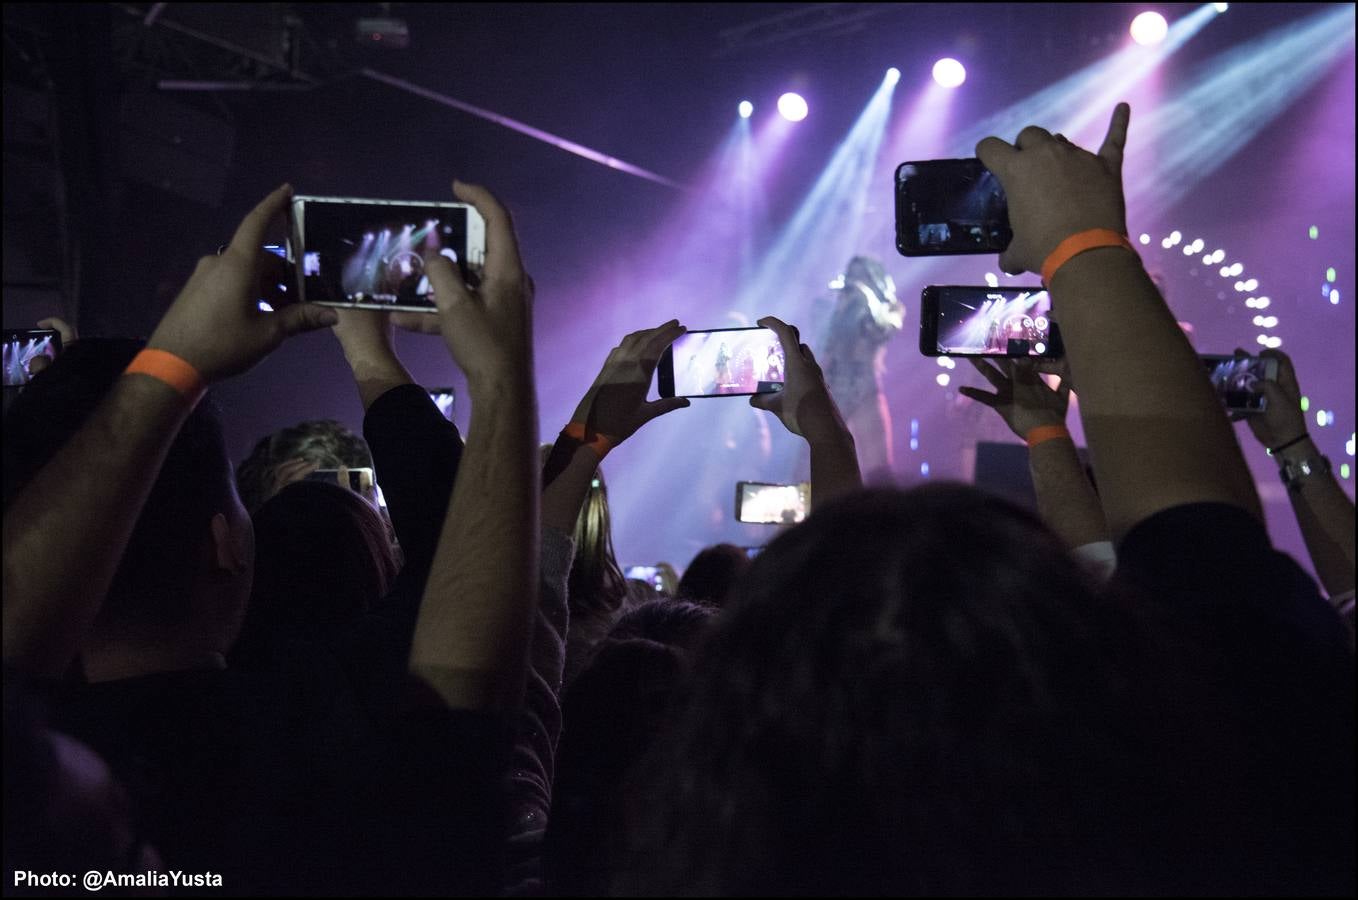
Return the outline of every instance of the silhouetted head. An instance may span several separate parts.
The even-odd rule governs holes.
[[[275,482],[274,473],[279,465],[293,459],[307,460],[324,469],[353,468],[373,468],[374,464],[370,450],[365,440],[336,420],[309,420],[284,429],[260,439],[246,459],[237,467],[236,474],[242,501],[251,515],[284,486]]]
[[[678,584],[677,599],[709,604],[719,607],[723,606],[735,583],[750,566],[749,556],[742,548],[729,544],[719,544],[702,549],[688,565]]]

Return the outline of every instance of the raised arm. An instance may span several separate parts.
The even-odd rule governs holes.
[[[1186,503],[1213,502],[1238,506],[1262,520],[1258,497],[1233,432],[1193,350],[1130,244],[1090,249],[1073,256],[1050,275],[1050,287],[1073,377],[1080,386],[1080,409],[1089,446],[1099,473],[1101,503],[1116,538],[1157,512]],[[976,153],[1006,189],[1014,238],[999,260],[1006,273],[1041,272],[1082,239],[1126,234],[1121,168],[1130,110],[1122,103],[1115,110],[1100,153],[1092,154],[1035,126],[1022,130],[1014,146],[994,137],[979,142]]]
[[[854,442],[830,394],[821,369],[808,345],[801,343],[796,329],[776,318],[770,316],[758,320],[758,324],[774,331],[783,347],[786,367],[784,388],[781,392],[751,396],[751,406],[773,412],[789,431],[804,438],[810,449],[812,503],[819,504],[862,487],[862,482]]]
[[[509,712],[520,704],[524,687],[528,643],[538,586],[538,514],[537,415],[532,363],[531,318],[532,281],[523,270],[509,214],[485,188],[454,182],[454,195],[476,207],[487,223],[487,256],[484,279],[478,289],[467,288],[449,260],[432,256],[427,263],[443,335],[452,356],[466,376],[472,408],[469,436],[420,608],[409,661],[410,671],[450,709]]]
[[[1331,472],[1328,462],[1308,436],[1306,419],[1300,408],[1301,393],[1292,361],[1279,350],[1265,350],[1260,354],[1278,361],[1278,381],[1264,383],[1267,402],[1264,412],[1245,417],[1250,430],[1261,446],[1265,448],[1288,477],[1288,496],[1316,572],[1330,597],[1335,598],[1355,589],[1355,507]]]
[[[153,333],[146,350],[161,352],[157,362],[178,369],[178,388],[153,374],[124,374],[72,439],[5,508],[3,529],[4,657],[7,666],[54,677],[64,671],[95,618],[115,574],[134,527],[173,440],[207,385],[249,369],[290,335],[335,323],[334,311],[312,306],[292,306],[271,314],[258,311],[252,296],[266,228],[285,208],[292,190],[286,185],[273,192],[246,217],[222,255],[204,257]]]
[[[1070,393],[1069,381],[1063,378],[1057,390],[1048,387],[1031,361],[1001,359],[994,366],[987,360],[971,359],[972,364],[995,389],[995,394],[971,387],[959,388],[960,393],[995,410],[1015,434],[1028,444],[1031,474],[1040,514],[1049,527],[1072,549],[1110,540],[1108,529],[1098,497],[1083,467],[1065,425]]]

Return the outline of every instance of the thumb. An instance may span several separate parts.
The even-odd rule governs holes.
[[[276,326],[284,338],[290,337],[301,333],[335,325],[339,320],[336,310],[310,303],[302,303],[288,306],[276,311],[272,315],[276,322]]]
[[[664,398],[647,404],[647,421],[661,416],[678,409],[690,407],[690,400],[685,397]]]

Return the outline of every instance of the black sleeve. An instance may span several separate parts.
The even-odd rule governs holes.
[[[372,452],[378,477],[405,560],[401,580],[414,582],[412,592],[421,593],[435,551],[460,462],[464,444],[455,425],[444,418],[421,385],[409,384],[391,389],[374,401],[365,415],[363,432]]]

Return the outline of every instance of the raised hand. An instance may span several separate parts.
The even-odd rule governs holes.
[[[1008,248],[999,257],[1000,266],[1006,273],[1040,272],[1042,263],[1065,238],[1088,229],[1105,228],[1126,235],[1126,216],[1121,174],[1130,110],[1125,102],[1115,107],[1104,142],[1096,155],[1034,125],[1020,132],[1014,146],[994,136],[983,139],[976,147],[977,158],[997,177],[1005,191],[1014,236]]]
[[[572,421],[586,425],[587,431],[605,436],[614,446],[628,438],[644,424],[661,415],[690,405],[688,398],[676,397],[647,402],[646,396],[656,367],[663,350],[687,330],[676,319],[657,327],[629,334],[609,354],[599,375],[576,409]]]
[[[1042,378],[1035,363],[1029,360],[1000,359],[993,365],[987,359],[969,358],[970,362],[995,389],[995,394],[969,386],[959,387],[959,393],[996,411],[1016,435],[1025,439],[1035,427],[1065,424],[1070,394],[1069,382],[1064,377],[1056,390],[1051,389]]]
[[[510,215],[486,188],[454,181],[453,192],[458,199],[474,206],[485,220],[487,240],[485,272],[479,287],[469,288],[452,262],[437,253],[426,258],[426,273],[433,288],[439,328],[453,358],[467,376],[469,389],[475,392],[482,386],[491,386],[505,378],[531,377],[532,344],[531,337],[531,305],[534,284],[523,268]]]
[[[146,346],[175,354],[194,367],[207,384],[248,370],[290,336],[337,323],[335,310],[310,304],[295,304],[269,314],[258,310],[256,293],[260,274],[270,254],[260,249],[271,221],[283,215],[293,190],[286,184],[267,196],[241,223],[231,241],[221,254],[203,257],[153,333]]]
[[[1260,357],[1276,359],[1278,364],[1277,381],[1264,381],[1263,388],[1267,402],[1264,412],[1244,417],[1255,438],[1266,448],[1276,447],[1308,434],[1306,418],[1300,407],[1301,393],[1292,362],[1286,354],[1276,349],[1267,349],[1260,352]],[[1249,355],[1237,348],[1236,353],[1241,356]]]
[[[814,443],[819,440],[837,438],[847,434],[847,430],[825,382],[823,373],[808,345],[801,343],[797,329],[769,315],[756,323],[775,332],[783,349],[785,360],[785,380],[782,392],[752,395],[750,403],[753,407],[773,412],[788,430]]]

